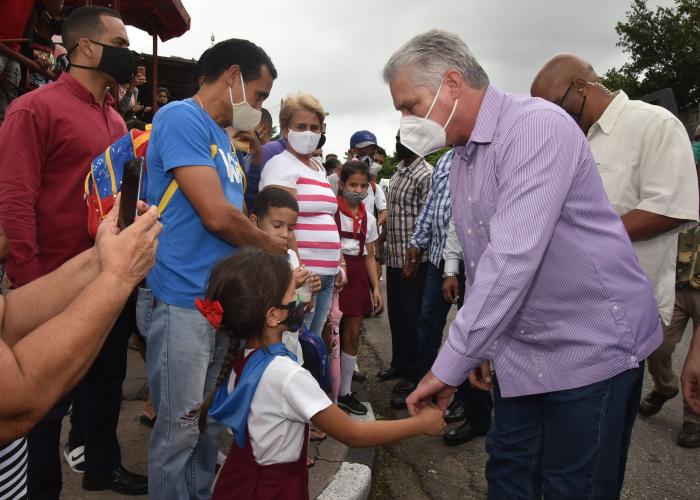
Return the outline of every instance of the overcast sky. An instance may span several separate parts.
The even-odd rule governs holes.
[[[197,58],[210,45],[212,32],[217,42],[232,37],[249,39],[264,48],[280,73],[264,106],[270,110],[277,125],[280,99],[290,93],[302,91],[316,96],[330,114],[327,120],[327,142],[323,152],[341,154],[348,149],[350,136],[355,130],[368,129],[376,134],[380,145],[392,154],[399,122],[399,113],[393,109],[390,93],[381,76],[383,66],[393,52],[414,35],[436,27],[460,34],[489,75],[491,82],[502,90],[528,94],[532,79],[543,62],[558,52],[573,52],[589,60],[599,74],[627,59],[616,43],[615,23],[623,19],[631,0],[590,0],[586,2],[567,0],[383,0],[355,0],[348,2],[321,0],[258,0],[245,2],[237,0],[182,0],[192,19],[190,30],[181,37],[159,44],[159,55]],[[131,46],[139,52],[152,53],[152,39],[144,32],[129,27]],[[671,0],[650,1],[650,6],[673,4]]]

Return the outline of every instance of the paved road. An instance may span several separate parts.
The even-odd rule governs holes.
[[[484,467],[486,457],[483,438],[455,448],[445,446],[439,438],[420,437],[380,449],[374,472],[372,499],[378,500],[397,499],[461,499],[484,498],[486,490]],[[660,500],[664,499],[697,500],[700,496],[700,449],[688,450],[676,446],[675,439],[681,425],[682,403],[679,396],[668,403],[658,415],[649,419],[639,418],[636,423],[629,455],[623,498],[638,500]],[[385,312],[381,317],[366,320],[360,359],[360,367],[369,374],[368,392],[378,418],[401,418],[407,412],[390,409],[389,404],[392,382],[377,382],[375,375],[379,367],[387,367],[391,356],[391,340]],[[675,368],[679,370],[689,342],[690,334],[688,330],[674,360]],[[644,392],[649,389],[651,380],[646,376]],[[453,307],[450,318],[456,313]]]

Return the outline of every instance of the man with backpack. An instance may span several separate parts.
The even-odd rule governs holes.
[[[65,262],[94,245],[88,234],[83,184],[91,161],[127,131],[124,121],[112,106],[113,100],[107,89],[131,80],[134,64],[125,27],[118,13],[108,8],[91,6],[76,9],[65,22],[62,35],[72,66],[58,80],[17,99],[8,107],[0,135],[0,224],[6,232],[13,250],[6,264],[6,271],[15,288],[51,272]],[[74,468],[84,470],[82,485],[87,490],[111,489],[123,494],[146,494],[147,478],[122,468],[120,450],[116,435],[121,401],[121,386],[125,376],[128,338],[133,330],[134,301],[120,315],[95,361],[74,393],[73,401],[74,423],[69,440]],[[62,486],[59,444],[62,420],[70,405],[72,398],[66,397],[30,433],[28,443],[29,459],[28,470],[29,498],[58,499]],[[80,459],[80,446],[84,446],[84,465]]]

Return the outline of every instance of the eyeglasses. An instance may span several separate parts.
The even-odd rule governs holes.
[[[560,100],[556,103],[557,105],[558,106],[563,108],[563,103],[574,85],[574,82],[572,81]]]

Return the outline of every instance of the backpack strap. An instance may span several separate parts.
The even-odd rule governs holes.
[[[168,186],[165,191],[158,206],[158,214],[162,216],[162,214],[172,198],[176,191],[178,190],[179,186],[176,180],[174,178]]]

